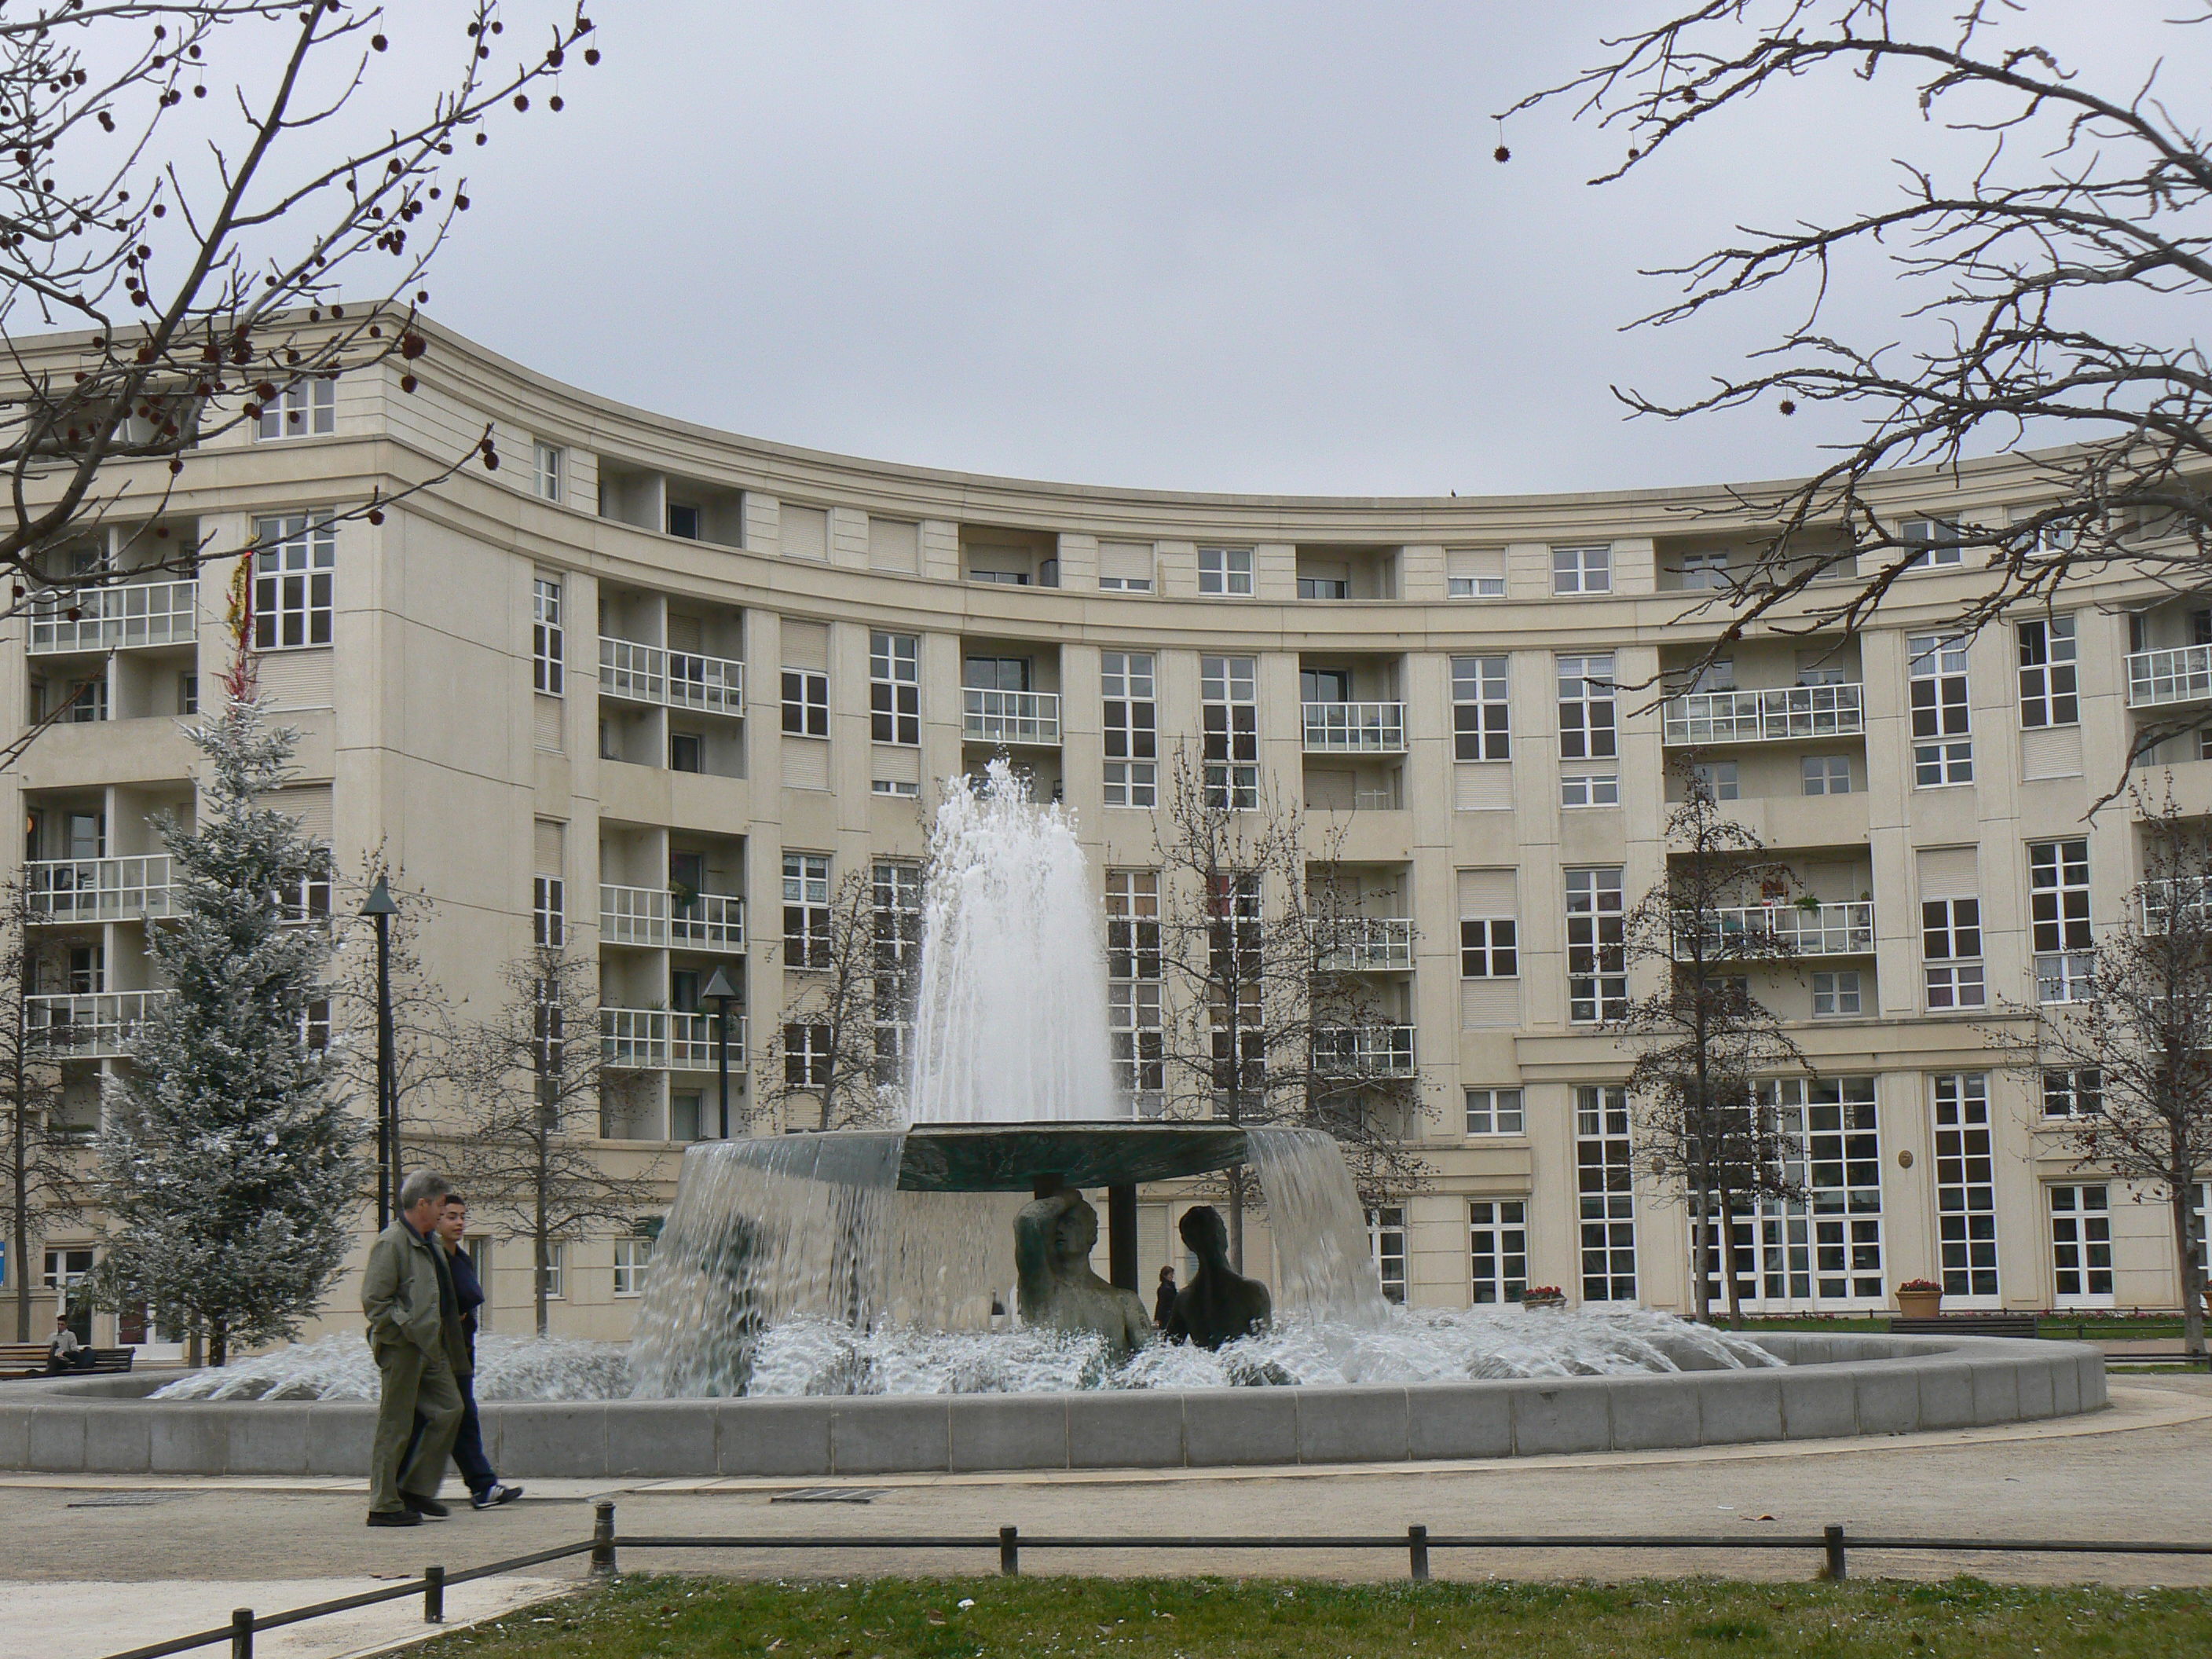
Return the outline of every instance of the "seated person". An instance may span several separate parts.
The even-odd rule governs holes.
[[[46,1376],[60,1376],[87,1368],[92,1364],[92,1353],[82,1344],[70,1324],[66,1314],[57,1316],[56,1331],[49,1344]]]

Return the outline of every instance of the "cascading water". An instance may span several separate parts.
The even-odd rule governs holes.
[[[993,761],[980,789],[966,777],[951,781],[931,838],[908,1121],[928,1123],[1095,1121],[1128,1115],[1128,1106],[1112,1080],[1102,917],[1071,816],[1058,805],[1038,806],[1004,761]]]
[[[1320,1131],[1256,1127],[1247,1131],[1251,1168],[1264,1194],[1275,1256],[1274,1307],[1279,1318],[1359,1328],[1378,1327],[1388,1319],[1389,1310],[1368,1242],[1364,1210],[1335,1142]]]

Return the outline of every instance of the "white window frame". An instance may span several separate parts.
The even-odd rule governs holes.
[[[254,647],[257,651],[328,648],[333,641],[336,530],[329,508],[256,520],[252,586]]]
[[[1455,656],[1449,661],[1455,759],[1458,761],[1504,761],[1511,759],[1510,694],[1510,658],[1503,655]]]
[[[1905,569],[1918,570],[1962,565],[1965,549],[1955,541],[1962,533],[1963,526],[1941,519],[1924,518],[1904,520],[1900,525],[1899,539],[1908,545],[1929,544],[1926,551],[1921,552],[1907,563]],[[1951,544],[1935,546],[1938,532],[1954,538]]]
[[[918,747],[920,744],[919,678],[920,635],[872,629],[870,635],[871,740],[880,745]]]
[[[1505,1306],[1519,1302],[1526,1291],[1528,1281],[1528,1200],[1524,1198],[1471,1198],[1468,1201],[1470,1305]]]
[[[2056,1182],[2046,1186],[2045,1212],[2051,1253],[2053,1308],[2098,1308],[2115,1306],[2115,1279],[2109,1182]]]
[[[2023,728],[2051,728],[2079,725],[2079,703],[2076,618],[2070,615],[2026,619],[2016,624],[2021,720]]]
[[[1635,1303],[1638,1286],[1633,1154],[1626,1090],[1620,1085],[1577,1085],[1574,1091],[1578,1218],[1577,1267],[1582,1300],[1586,1304]]]
[[[1216,810],[1255,811],[1259,804],[1258,744],[1255,657],[1201,656],[1201,708],[1206,805]]]
[[[1409,1279],[1409,1231],[1403,1206],[1386,1206],[1370,1209],[1365,1212],[1371,1258],[1376,1267],[1385,1300],[1399,1306],[1407,1304]]]
[[[2041,1073],[2043,1117],[2047,1121],[2069,1121],[2101,1115],[2103,1091],[2101,1067],[2048,1068]]]
[[[563,583],[558,579],[535,575],[532,581],[532,678],[534,692],[556,696],[564,696],[565,663],[565,629],[563,622]]]
[[[1158,805],[1158,717],[1156,659],[1152,653],[1102,652],[1102,688],[1103,695],[1103,805],[1149,809]]]
[[[1995,1152],[1985,1073],[1940,1073],[1932,1076],[1940,1274],[1946,1294],[1995,1306],[2001,1295],[1995,1179]]]
[[[1448,598],[1467,599],[1503,599],[1505,595],[1505,580],[1504,576],[1468,575],[1465,576],[1448,576]]]
[[[830,736],[829,676],[824,671],[785,666],[781,668],[781,730],[784,735],[824,738]]]
[[[1562,773],[1560,779],[1560,805],[1568,810],[1618,806],[1620,803],[1620,774],[1616,771],[1595,773]]]
[[[1801,756],[1801,783],[1803,795],[1808,797],[1831,796],[1852,793],[1853,769],[1849,754]],[[1835,787],[1838,765],[1841,767],[1842,789]]]
[[[1526,1135],[1525,1093],[1521,1087],[1468,1088],[1464,1091],[1465,1135],[1474,1138],[1518,1137]]]
[[[1839,969],[1814,972],[1812,975],[1812,1012],[1816,1018],[1841,1018],[1858,1017],[1863,1011],[1863,981],[1860,969]]]
[[[650,1235],[635,1234],[615,1239],[614,1249],[612,1295],[621,1299],[642,1296],[647,1277],[654,1255],[657,1240]]]
[[[1983,960],[1983,930],[1978,896],[1923,900],[1922,916],[1923,973],[1927,1006],[1933,1012],[1986,1006],[1986,988]]]
[[[1621,867],[1616,866],[1569,867],[1563,872],[1565,895],[1569,1017],[1570,1024],[1601,1025],[1622,1018],[1628,1004],[1625,936],[1626,909]]]
[[[787,969],[810,970],[828,969],[831,933],[831,857],[826,854],[787,850],[782,857],[783,931],[783,965]]]
[[[565,1276],[567,1246],[564,1241],[549,1241],[545,1247],[545,1260],[543,1270],[543,1290],[545,1300],[565,1300]]]
[[[316,375],[294,379],[263,405],[256,423],[256,440],[264,441],[332,434],[335,431],[335,378]]]
[[[1612,590],[1612,549],[1609,544],[1552,547],[1553,592],[1559,596],[1611,593]]]
[[[1725,591],[1734,586],[1728,576],[1730,556],[1726,550],[1684,554],[1680,562],[1680,587],[1687,591]]]
[[[565,948],[565,881],[561,876],[540,873],[532,876],[532,925],[533,944],[539,947],[555,949]]]
[[[1583,761],[1617,758],[1618,732],[1614,655],[1607,653],[1558,656],[1553,659],[1560,759]]]
[[[1255,549],[1247,547],[1202,546],[1198,549],[1200,595],[1212,597],[1250,597],[1254,592]]]
[[[562,447],[538,441],[533,443],[533,494],[540,499],[555,503],[560,503],[564,498],[563,478],[568,452]]]
[[[1908,684],[1916,788],[1963,786],[1974,781],[1967,639],[1927,635],[1909,639]]]
[[[1694,763],[1693,770],[1705,784],[1708,793],[1716,802],[1740,800],[1741,797],[1739,763],[1731,760]]]
[[[1164,1091],[1164,965],[1161,935],[1161,872],[1147,869],[1109,869],[1106,873],[1107,957],[1110,1041],[1114,1064],[1124,1091],[1141,1102],[1158,1100]]]
[[[1517,918],[1508,917],[1462,917],[1460,921],[1462,978],[1485,980],[1518,978]]]
[[[2038,1002],[2048,1004],[2085,1001],[2092,995],[2094,960],[2087,842],[2083,836],[2028,843],[2031,939]]]

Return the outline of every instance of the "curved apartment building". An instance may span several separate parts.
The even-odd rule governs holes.
[[[1114,489],[971,476],[822,454],[664,420],[562,386],[434,330],[412,396],[381,370],[289,390],[269,418],[195,450],[166,509],[179,532],[272,544],[255,573],[264,688],[303,736],[295,805],[351,870],[379,846],[438,907],[422,942],[427,968],[476,1011],[501,1000],[498,970],[550,925],[599,961],[607,1052],[646,1080],[605,1123],[604,1157],[629,1169],[720,1129],[702,988],[719,967],[741,988],[753,1063],[799,976],[811,911],[843,872],[917,860],[932,784],[1003,750],[1070,807],[1116,904],[1140,906],[1170,754],[1212,729],[1237,734],[1222,763],[1302,802],[1369,928],[1361,967],[1395,1024],[1367,1062],[1420,1078],[1425,1185],[1373,1218],[1385,1285],[1414,1304],[1460,1305],[1548,1283],[1579,1300],[1688,1305],[1687,1224],[1628,1133],[1623,1046],[1603,1025],[1628,989],[1595,945],[1664,871],[1668,757],[1694,746],[1725,804],[1798,872],[1795,963],[1760,982],[1819,1072],[1777,1086],[1806,1148],[1811,1199],[1758,1219],[1758,1309],[1873,1310],[1901,1279],[1939,1276],[1963,1309],[2175,1305],[2178,1273],[2164,1212],[2072,1163],[2050,1127],[2087,1105],[2091,1081],[2010,1071],[1985,1031],[1992,1007],[2077,994],[2090,931],[2115,919],[2138,876],[2141,850],[2124,804],[2084,820],[2145,712],[2212,698],[2212,618],[2123,579],[1968,641],[1943,635],[1976,576],[1941,564],[1911,578],[1856,638],[1759,629],[1699,690],[1656,704],[1632,688],[1697,658],[1720,623],[1698,610],[1752,539],[1725,488],[1448,500],[1267,497]],[[191,801],[192,756],[179,720],[222,665],[229,561],[189,579],[136,579],[8,623],[3,644],[19,726],[88,679],[98,685],[10,771],[58,966],[43,993],[72,1034],[68,1110],[95,1121],[100,1076],[153,983],[143,932],[167,910],[167,872],[145,815]],[[649,1241],[586,1237],[562,1252],[556,1329],[622,1335]],[[2002,461],[1890,482],[1895,517],[1983,520],[2037,500],[2032,466]],[[489,422],[503,465],[467,467],[368,523],[318,526],[318,512],[433,477]],[[489,1240],[494,1328],[520,1329],[529,1298],[527,1249]],[[1142,1213],[1145,1282],[1168,1260],[1177,1196],[1152,1193]],[[2212,811],[2212,767],[2191,747],[2163,769],[2186,806]],[[58,1237],[29,1267],[49,1285],[89,1266],[89,1244]],[[1140,1027],[1151,994],[1131,986],[1116,1003]]]

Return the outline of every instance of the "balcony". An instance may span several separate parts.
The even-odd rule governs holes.
[[[2201,924],[2212,911],[2212,879],[2198,877],[2148,878],[2139,885],[2145,932],[2155,933],[2165,931],[2177,908],[2193,922]]]
[[[1863,685],[1853,684],[1776,688],[1755,690],[1694,693],[1667,700],[1663,711],[1663,743],[1670,747],[1863,735],[1864,729]]]
[[[188,579],[43,593],[33,596],[27,609],[31,654],[82,653],[197,643],[197,580]]]
[[[1316,1073],[1331,1076],[1398,1078],[1415,1076],[1414,1028],[1411,1024],[1317,1028],[1314,1034],[1313,1061]]]
[[[735,896],[706,893],[681,896],[668,890],[603,884],[600,888],[600,927],[604,943],[655,948],[675,948],[734,954],[744,951],[744,900]]]
[[[743,718],[745,667],[742,661],[672,651],[605,635],[600,638],[600,695],[644,704]]]
[[[24,867],[31,917],[37,922],[110,922],[167,917],[172,914],[171,859],[166,854],[74,860],[30,861]]]
[[[2132,708],[2166,706],[2212,701],[2212,646],[2195,645],[2191,647],[2135,653],[2125,658],[2128,684],[2128,703]]]
[[[604,1065],[621,1070],[711,1072],[716,1069],[714,1018],[712,1013],[611,1007],[599,1009]],[[729,1018],[727,1061],[733,1069],[743,1066],[746,1058],[746,1018],[733,1010]]]
[[[1061,743],[1060,699],[1055,693],[1004,690],[969,687],[963,689],[964,740],[1017,745],[1057,746]]]
[[[1322,969],[1334,972],[1382,972],[1410,971],[1413,967],[1413,923],[1410,918],[1355,917],[1322,924],[1330,936],[1321,954]]]
[[[1791,905],[1724,908],[1706,912],[1707,939],[1717,940],[1734,958],[1749,959],[1769,954],[1775,958],[1870,955],[1875,951],[1872,903],[1869,902],[1822,902],[1816,907]],[[1687,953],[1679,939],[1674,953],[1679,959]]]
[[[174,994],[165,989],[93,994],[38,995],[25,998],[31,1030],[42,1035],[49,1052],[71,1058],[105,1058],[121,1054],[140,1024],[147,1018],[155,1000]]]
[[[1406,751],[1403,702],[1305,702],[1302,704],[1303,747],[1305,753],[1335,754],[1398,754]]]

